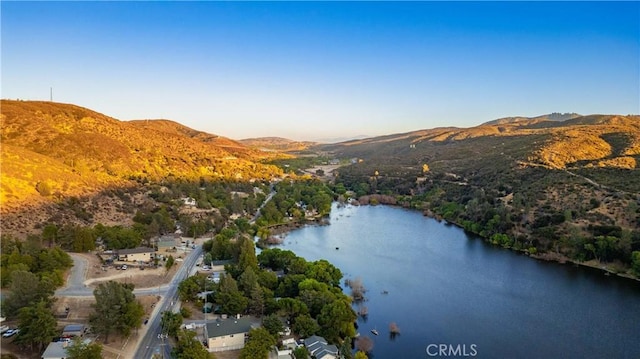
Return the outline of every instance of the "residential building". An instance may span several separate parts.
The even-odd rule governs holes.
[[[127,249],[123,249],[117,250],[118,261],[137,262],[149,262],[153,259],[155,252],[154,248],[142,247]]]
[[[314,335],[304,340],[304,344],[307,349],[312,356],[317,359],[334,359],[338,358],[338,348],[334,345],[329,345],[327,341],[322,337]]]
[[[218,319],[205,325],[205,330],[209,352],[215,352],[242,349],[245,345],[246,338],[253,325],[251,319],[247,317],[222,319]]]

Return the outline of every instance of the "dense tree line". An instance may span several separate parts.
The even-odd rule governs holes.
[[[0,273],[3,288],[13,283],[12,276],[17,272],[26,272],[35,276],[37,280],[43,283],[43,287],[48,288],[55,288],[63,284],[63,276],[64,271],[71,267],[73,263],[70,256],[59,247],[54,247],[50,248],[45,246],[41,237],[32,235],[28,237],[26,241],[22,241],[6,236],[1,238]]]
[[[286,223],[292,221],[300,221],[304,220],[307,214],[322,216],[329,214],[334,196],[333,191],[322,181],[315,179],[289,180],[282,181],[275,186],[276,193],[271,200],[261,209],[259,218],[257,219],[256,224],[261,227]]]
[[[14,343],[25,349],[40,351],[58,335],[57,320],[52,310],[52,305],[55,300],[54,296],[54,290],[63,284],[62,274],[66,269],[70,268],[73,263],[69,255],[58,246],[47,247],[42,244],[48,241],[41,236],[31,235],[24,242],[8,237],[3,237],[0,242],[2,247],[1,263],[2,283],[8,290],[2,306],[2,315],[11,318],[17,318],[20,331],[14,339]],[[69,347],[69,358],[88,359],[100,358],[102,347],[96,344],[85,344],[76,342]],[[44,232],[49,234],[51,229]]]

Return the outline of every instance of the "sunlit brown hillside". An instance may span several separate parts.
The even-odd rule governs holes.
[[[247,147],[230,139],[193,130],[171,121],[162,120],[120,121],[99,113],[75,105],[47,102],[2,100],[0,121],[2,148],[2,185],[0,195],[2,202],[2,212],[11,211],[23,205],[49,201],[69,195],[89,194],[107,187],[131,185],[131,180],[156,180],[164,178],[232,178],[236,179],[269,178],[280,173],[277,168],[255,162],[271,155]]]

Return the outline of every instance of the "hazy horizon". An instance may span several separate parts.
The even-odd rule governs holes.
[[[48,101],[51,87],[54,101],[80,105],[121,120],[165,118],[195,129],[235,139],[276,136],[300,141],[391,134],[437,127],[470,127],[502,117],[519,116],[531,117],[555,112],[589,114],[636,114],[640,112],[640,26],[638,2],[406,2],[252,3],[200,2],[2,2],[2,98]]]

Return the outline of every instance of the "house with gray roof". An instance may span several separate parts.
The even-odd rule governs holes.
[[[309,337],[304,340],[304,344],[307,349],[312,356],[317,359],[336,359],[338,356],[338,348],[334,345],[329,345],[327,341],[322,337],[314,335]]]
[[[254,324],[249,317],[231,317],[233,318],[222,319],[218,319],[205,325],[205,333],[207,337],[208,351],[214,352],[243,349],[246,339],[250,330],[254,327]]]

